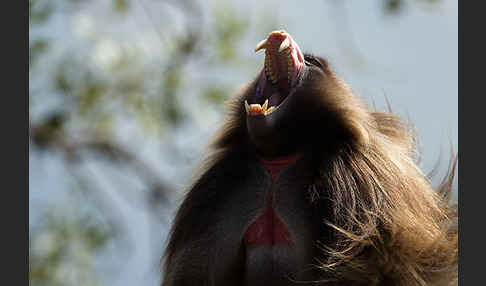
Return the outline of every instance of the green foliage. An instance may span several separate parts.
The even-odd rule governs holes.
[[[166,70],[163,80],[163,89],[162,93],[164,99],[161,105],[161,112],[166,120],[172,125],[178,125],[183,121],[184,117],[182,110],[180,108],[177,98],[179,95],[179,89],[182,83],[182,73],[180,65],[174,65]]]
[[[217,85],[213,85],[215,86],[207,87],[205,88],[203,94],[203,98],[207,100],[208,102],[213,104],[218,105],[222,104],[228,97],[228,89],[226,88],[221,87]]]
[[[384,10],[386,13],[391,14],[393,15],[403,11],[408,3],[407,4],[405,0],[383,0],[383,4]],[[428,7],[433,7],[439,4],[439,3],[444,0],[417,0],[415,1],[419,4],[425,5]]]
[[[101,98],[105,95],[108,88],[102,81],[98,81],[96,82],[90,82],[83,87],[79,96],[80,100],[79,104],[79,108],[82,113],[86,113],[92,110],[99,102]]]
[[[399,12],[402,8],[403,4],[404,4],[402,0],[388,0],[384,1],[384,9],[389,13],[395,13]]]
[[[218,38],[217,48],[220,60],[224,62],[235,59],[236,55],[238,44],[247,30],[248,24],[248,20],[240,15],[235,9],[225,5],[215,6],[214,14],[215,20],[215,31]]]
[[[113,8],[115,12],[122,14],[127,12],[130,6],[129,0],[113,0]]]
[[[32,42],[29,46],[29,70],[31,70],[35,65],[40,56],[45,53],[48,49],[49,48],[49,44],[47,40],[43,39],[38,39]]]
[[[29,243],[29,279],[31,285],[98,285],[97,272],[95,266],[95,256],[97,252],[105,246],[110,239],[114,238],[115,232],[111,231],[107,228],[100,225],[93,217],[70,211],[55,210],[57,211],[45,211],[41,224],[30,228]]]
[[[38,147],[45,148],[47,147],[62,134],[62,128],[65,123],[66,119],[64,115],[59,113],[54,113],[47,116],[49,117],[44,120],[43,124],[38,126],[35,130],[31,130],[31,136]]]
[[[73,84],[70,79],[67,72],[67,65],[66,63],[62,63],[57,66],[57,68],[54,77],[54,86],[60,93],[65,95],[70,93],[73,89],[74,88]]]
[[[40,24],[45,22],[53,12],[54,4],[49,0],[29,0],[29,25],[32,24]]]

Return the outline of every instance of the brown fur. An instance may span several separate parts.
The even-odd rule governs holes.
[[[320,127],[323,122],[318,122],[308,128],[314,132],[312,146],[305,150],[327,149],[317,154],[315,179],[308,187],[308,196],[311,203],[327,201],[331,216],[322,218],[321,223],[327,225],[331,231],[329,237],[324,237],[317,243],[321,253],[316,258],[316,267],[322,270],[321,285],[457,285],[458,240],[456,207],[449,203],[455,166],[453,161],[451,172],[437,191],[433,188],[427,178],[416,165],[416,146],[411,125],[395,115],[370,109],[354,95],[349,87],[330,70],[325,60],[319,59],[325,66],[326,80],[314,82],[312,92],[319,103],[316,108],[321,112],[326,112],[344,134],[340,136],[331,136],[335,142],[326,147],[322,147],[325,140],[329,141],[328,130]],[[251,83],[241,94],[232,99],[228,106],[230,112],[229,117],[213,144],[213,150],[203,170],[208,170],[234,154],[251,154],[255,152],[247,135],[243,102],[255,83]],[[184,230],[180,224],[193,206],[184,202],[176,219],[168,247],[165,270],[173,260],[171,256]]]

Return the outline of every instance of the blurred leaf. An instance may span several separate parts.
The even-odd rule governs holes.
[[[101,119],[97,121],[97,123],[95,127],[95,133],[97,138],[109,138],[111,137],[113,133],[111,132],[113,123],[112,121],[112,117],[110,113],[104,113],[100,116],[102,117]]]
[[[430,11],[436,11],[438,7],[443,1],[444,0],[420,0],[420,3],[421,1],[423,5],[422,5],[424,9],[426,9]]]
[[[182,81],[180,68],[175,66],[173,67],[168,69],[165,76],[164,85],[167,90],[172,90],[176,89],[180,86]]]
[[[179,53],[183,55],[188,55],[193,52],[199,40],[199,35],[194,34],[190,34],[188,35],[184,35],[180,37],[177,37],[176,42],[177,40],[178,53]]]
[[[48,41],[44,39],[38,39],[31,43],[29,47],[29,69],[32,69],[35,65],[39,57],[48,50],[49,46]]]
[[[107,86],[99,82],[90,82],[92,83],[87,83],[84,89],[81,94],[80,99],[80,105],[79,107],[82,113],[85,113],[91,110],[99,101],[106,92],[107,90]]]
[[[224,88],[223,88],[215,86],[211,87],[206,87],[203,93],[203,98],[207,100],[209,102],[216,105],[219,105],[227,99],[228,90]]]
[[[182,83],[181,69],[179,65],[175,65],[168,68],[165,74],[164,82],[163,87],[163,99],[161,109],[163,117],[172,125],[177,125],[183,121],[184,117],[177,97],[178,95],[178,91]]]
[[[396,15],[404,10],[406,4],[411,4],[409,3],[408,3],[403,0],[384,0],[383,4],[384,10],[387,13],[391,15]],[[434,9],[434,11],[437,7],[443,0],[415,0],[414,3],[417,4],[423,8],[430,9]]]
[[[71,92],[73,88],[72,84],[67,77],[67,74],[63,72],[58,70],[55,75],[54,78],[55,84],[54,84],[57,90],[64,94],[68,94]]]
[[[68,212],[57,210],[49,210],[44,213],[42,224],[30,229],[29,236],[29,282],[33,285],[81,285],[97,285],[97,269],[94,262],[94,257],[106,244],[109,240],[113,238],[115,233],[97,223],[91,215],[83,215],[75,208]],[[70,212],[74,210],[74,214]],[[79,281],[82,280],[87,283]]]
[[[113,0],[112,4],[115,11],[116,12],[121,14],[127,12],[127,11],[129,7],[129,0]]]
[[[217,46],[220,60],[223,62],[234,58],[236,54],[236,48],[238,47],[239,41],[243,38],[242,35],[246,32],[248,25],[248,19],[241,17],[232,7],[225,5],[218,5],[215,9],[215,22],[216,26],[215,28],[218,41]]]
[[[421,1],[431,5],[436,5],[443,1],[444,0],[419,0]]]
[[[61,113],[53,113],[42,122],[37,125],[35,129],[31,130],[31,137],[34,143],[39,147],[44,148],[49,146],[51,142],[53,142],[61,133],[64,125],[66,121],[66,116]]]
[[[385,0],[384,4],[384,8],[387,13],[392,14],[396,14],[402,10],[403,6],[403,0]]]
[[[52,13],[53,11],[53,5],[51,1],[45,0],[29,0],[29,25],[32,24],[40,24],[46,21]]]
[[[169,98],[168,96],[166,100],[163,104],[163,109],[165,117],[171,124],[175,126],[179,124],[183,121],[184,117],[182,113],[175,97],[171,96]]]
[[[85,230],[84,231],[84,236],[89,239],[87,239],[86,243],[89,248],[96,251],[104,246],[110,237],[110,233],[107,232],[103,229],[98,226],[95,226],[91,225]]]
[[[71,96],[75,94],[79,88],[80,82],[84,80],[80,78],[85,68],[81,63],[75,60],[73,56],[68,52],[57,64],[54,74],[53,80],[55,89],[62,94],[67,96]]]

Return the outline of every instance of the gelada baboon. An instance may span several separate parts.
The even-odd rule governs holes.
[[[270,33],[268,37],[257,45],[256,50],[265,50],[264,67],[256,76],[228,105],[229,116],[212,145],[212,151],[201,174],[190,188],[175,217],[164,258],[163,285],[280,285],[444,285],[457,284],[458,241],[456,208],[449,204],[452,175],[448,175],[439,191],[432,187],[415,162],[415,142],[409,125],[393,114],[368,108],[334,72],[325,59],[309,54],[304,54],[290,35],[283,30]]]

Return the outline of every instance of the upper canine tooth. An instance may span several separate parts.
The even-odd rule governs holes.
[[[280,52],[288,48],[289,48],[290,44],[290,41],[288,37],[280,44],[280,46],[278,52]]]
[[[255,49],[255,53],[256,52],[262,49],[265,49],[267,45],[267,39],[263,39],[265,40],[260,41],[257,45]]]
[[[245,101],[245,108],[247,113],[249,113],[250,109],[250,105],[248,103],[246,99]]]
[[[268,106],[268,100],[267,98],[262,107],[262,108],[265,112],[266,111]]]

